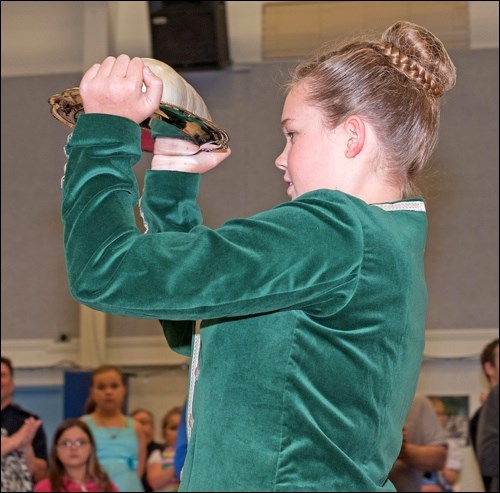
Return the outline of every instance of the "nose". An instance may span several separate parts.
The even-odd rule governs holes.
[[[287,166],[286,150],[287,148],[286,145],[280,155],[278,155],[275,161],[275,165],[278,169],[285,170],[286,170]]]

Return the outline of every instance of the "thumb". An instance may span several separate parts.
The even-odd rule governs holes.
[[[156,110],[159,107],[163,90],[163,80],[154,74],[150,68],[146,65],[144,65],[143,74],[143,81],[146,88],[145,94],[148,99],[154,104]]]

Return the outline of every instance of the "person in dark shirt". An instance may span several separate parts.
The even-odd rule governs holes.
[[[477,452],[478,462],[482,475],[488,477],[490,480],[486,491],[491,492],[499,492],[499,386],[497,383],[491,390],[486,400],[483,405],[478,425],[477,440]]]
[[[484,402],[485,402],[488,396],[489,390],[499,383],[499,339],[496,338],[485,346],[481,354],[480,358],[482,369],[488,382],[489,387],[488,391],[481,393],[481,405],[475,412],[469,422],[469,434],[474,451],[477,459],[477,439],[478,425]],[[485,487],[485,491],[489,491],[491,478],[482,474],[482,479]]]
[[[48,463],[47,440],[41,421],[37,415],[20,407],[13,402],[14,384],[12,363],[9,358],[1,356],[1,417],[2,439],[1,445],[2,453],[2,459],[8,454],[17,454],[23,459],[34,482],[39,481],[47,476]]]

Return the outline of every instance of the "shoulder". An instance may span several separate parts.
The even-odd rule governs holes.
[[[51,492],[52,490],[50,480],[47,478],[40,481],[35,485],[34,490],[36,492]]]
[[[428,427],[437,423],[440,428],[438,417],[430,400],[424,395],[417,394],[414,398],[409,412],[405,424],[409,430],[413,430],[413,432],[423,432]]]
[[[138,434],[142,435],[143,433],[141,424],[130,416],[126,416],[125,418],[126,418],[127,427],[134,429]]]
[[[36,419],[40,419],[37,415],[26,410],[15,404],[10,404],[1,411],[1,416],[2,428],[6,429],[8,436],[14,433],[23,425],[25,420],[30,417],[34,417]],[[40,427],[36,434],[39,435],[41,427]]]
[[[158,463],[162,462],[162,453],[160,449],[154,449],[148,458],[147,463],[148,461],[148,464]]]
[[[253,217],[262,220],[263,223],[276,224],[280,226],[279,231],[284,231],[298,241],[314,242],[319,238],[325,238],[325,232],[330,231],[332,235],[339,234],[339,239],[343,239],[352,246],[354,242],[362,236],[364,217],[370,213],[370,206],[361,200],[339,191],[322,189],[306,193],[291,201],[280,204],[269,210]],[[298,228],[300,228],[301,234],[297,235]]]
[[[2,412],[2,416],[4,416],[4,414],[15,416],[17,416],[23,419],[25,419],[29,417],[33,417],[36,419],[40,419],[38,415],[32,412],[27,410],[16,404],[10,404],[10,405],[3,409]]]
[[[496,409],[498,412],[499,404],[499,386],[498,384],[493,387],[489,393],[487,398],[483,406],[484,410],[489,410]]]
[[[482,408],[482,404],[481,406],[477,408],[477,409],[474,413],[472,417],[470,418],[470,422],[477,422],[481,413]]]
[[[422,411],[426,410],[433,409],[432,403],[430,401],[425,395],[417,394],[414,398],[412,405],[412,408],[416,410]]]
[[[164,446],[164,445],[160,443],[153,440],[147,446],[148,457],[153,451],[158,450],[163,450]]]

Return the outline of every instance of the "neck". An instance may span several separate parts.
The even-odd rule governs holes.
[[[398,201],[402,199],[403,192],[400,184],[389,181],[389,178],[373,169],[373,163],[367,162],[353,169],[351,173],[347,173],[338,180],[334,176],[334,182],[337,188],[364,201],[369,204]]]
[[[126,426],[125,417],[121,411],[99,411],[97,410],[91,415],[94,421],[98,426],[109,427],[122,427]]]
[[[102,420],[118,418],[123,416],[121,410],[102,410],[96,409],[92,414],[96,417]]]
[[[74,482],[77,484],[84,484],[87,474],[87,468],[86,464],[79,466],[66,466],[66,472],[67,476]]]
[[[389,186],[382,184],[375,184],[371,183],[370,185],[361,189],[357,195],[362,200],[369,204],[373,204],[398,201],[402,199],[402,194],[400,188],[395,186]]]

